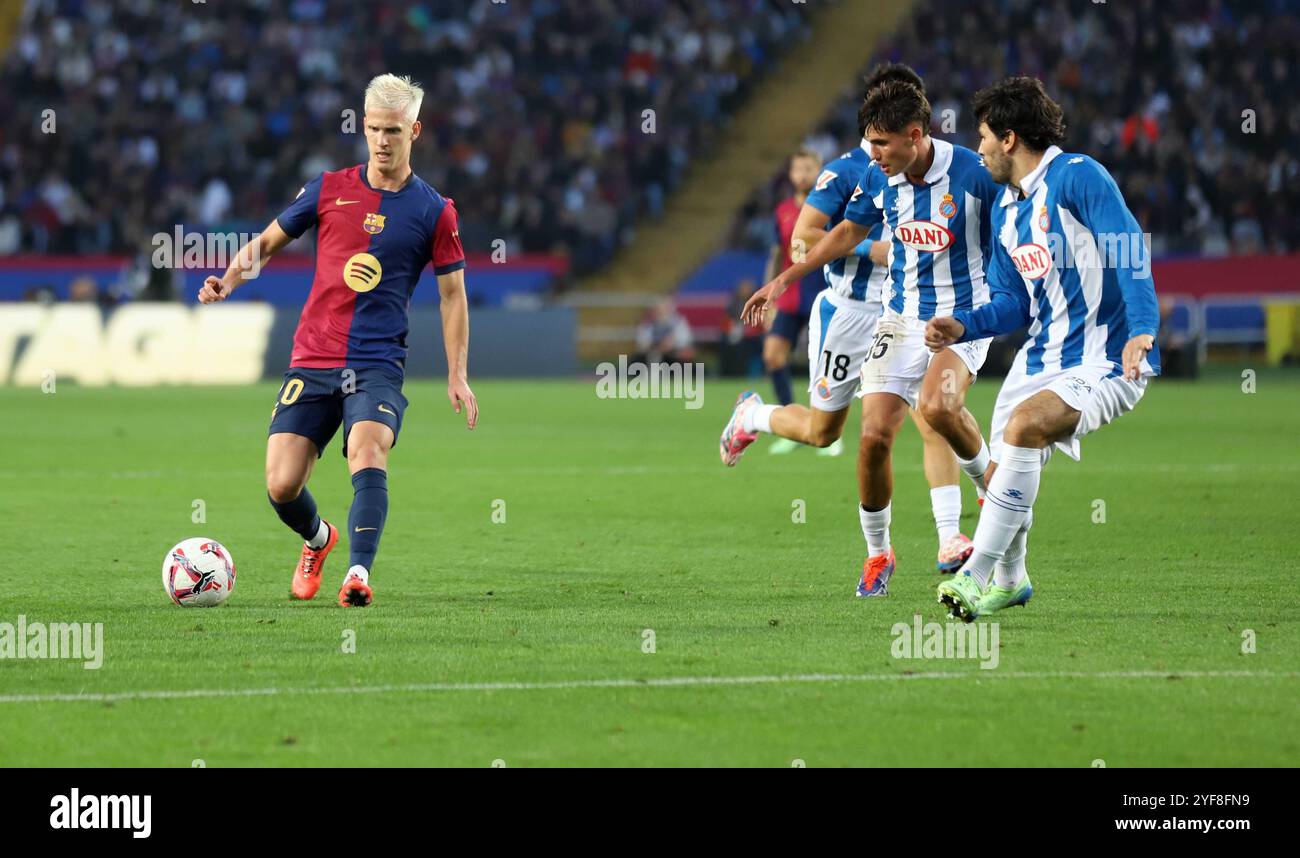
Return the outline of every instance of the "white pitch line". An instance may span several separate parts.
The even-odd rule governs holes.
[[[1298,678],[1300,673],[1268,671],[1129,671],[1003,672],[977,670],[966,671],[893,674],[813,674],[738,676],[689,676],[636,679],[626,678],[539,682],[423,683],[362,686],[310,687],[273,687],[242,689],[149,690],[128,692],[0,695],[0,704],[71,702],[111,702],[137,700],[172,700],[202,698],[231,698],[291,695],[367,695],[394,693],[559,690],[662,687],[738,686],[772,684],[847,683],[886,681],[997,679],[1001,680],[1074,679],[1155,679]]]

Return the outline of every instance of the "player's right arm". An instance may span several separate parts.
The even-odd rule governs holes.
[[[207,277],[198,295],[199,303],[208,304],[224,300],[245,280],[256,277],[262,265],[292,240],[274,219],[261,234],[244,245],[221,277],[211,276]]]
[[[792,260],[796,262],[803,260],[809,249],[816,246],[826,234],[825,227],[829,220],[829,215],[816,207],[810,202],[805,202],[801,210],[793,230],[790,251]]]
[[[207,277],[198,295],[200,303],[207,304],[225,300],[243,281],[257,277],[263,264],[291,241],[299,237],[308,229],[318,223],[318,206],[324,173],[305,184],[291,204],[254,239],[242,247],[226,271],[220,278],[213,276]]]
[[[791,258],[798,261],[805,257],[809,248],[816,246],[828,234],[825,228],[831,216],[810,202],[806,202],[802,208],[794,229],[791,244]],[[888,242],[882,241],[871,241],[868,237],[854,247],[851,255],[869,257],[874,264],[882,264],[887,260]]]
[[[804,258],[779,273],[753,295],[746,304],[741,316],[744,323],[754,325],[762,318],[769,303],[774,302],[790,285],[835,259],[852,254],[859,244],[868,237],[874,226],[882,221],[883,213],[875,207],[871,193],[860,184],[855,187],[845,210],[845,218],[811,248]]]

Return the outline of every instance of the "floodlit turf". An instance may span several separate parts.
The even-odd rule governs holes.
[[[0,765],[37,765],[466,765],[861,765],[1300,765],[1300,628],[1293,619],[1300,596],[1294,565],[1300,515],[1300,374],[1261,373],[1256,394],[1242,393],[1236,372],[1194,383],[1156,382],[1138,410],[1086,440],[1081,465],[1056,456],[1045,471],[1028,553],[1036,594],[1029,607],[999,615],[999,663],[991,671],[968,659],[892,659],[893,624],[943,620],[935,600],[934,533],[916,433],[907,427],[897,450],[893,538],[901,563],[886,600],[852,597],[864,550],[855,508],[854,439],[841,459],[767,455],[761,440],[732,471],[719,464],[716,439],[740,385],[709,379],[700,411],[676,401],[598,400],[592,382],[477,382],[482,424],[471,434],[450,411],[442,385],[411,383],[404,431],[390,466],[390,513],[373,579],[376,603],[366,610],[338,609],[334,598],[348,559],[342,542],[315,603],[291,603],[287,593],[300,542],[279,523],[265,498],[261,465],[274,388],[0,390],[0,622],[103,622],[106,655],[99,671],[72,661],[0,660]],[[197,534],[222,540],[238,563],[238,589],[223,608],[175,608],[160,588],[160,560],[172,543]],[[352,492],[336,438],[310,484],[324,515],[343,525]],[[636,680],[838,675],[842,680],[640,685]],[[970,403],[985,430],[998,383],[979,383]],[[963,531],[975,528],[973,492],[967,487]],[[192,692],[195,696],[130,698],[131,692]],[[1256,653],[1242,654],[1243,631],[1254,630]],[[533,683],[531,687],[464,688],[464,684]],[[206,524],[191,523],[196,500],[206,505]],[[791,521],[801,500],[807,522]]]

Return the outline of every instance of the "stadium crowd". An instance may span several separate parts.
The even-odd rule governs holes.
[[[136,253],[154,233],[182,223],[190,229],[259,230],[316,173],[365,160],[361,96],[369,77],[387,71],[410,75],[425,86],[423,148],[415,148],[414,165],[423,178],[456,198],[466,249],[486,251],[502,238],[511,251],[567,253],[576,272],[598,267],[629,237],[638,214],[657,214],[688,159],[724,130],[725,117],[788,40],[807,32],[805,5],[769,0],[531,0],[524,2],[433,0],[403,6],[330,0],[251,0],[200,4],[147,0],[30,0],[0,76],[0,253]],[[356,110],[353,134],[343,131],[346,109]]]
[[[969,109],[971,96],[982,87],[1011,73],[1039,76],[1066,112],[1068,149],[1091,155],[1110,169],[1158,255],[1240,255],[1300,251],[1300,111],[1294,107],[1300,86],[1300,26],[1292,0],[1147,0],[1102,4],[1084,0],[1007,0],[974,4],[958,0],[925,0],[870,61],[908,62],[924,77],[934,111],[934,132],[974,149],[976,135]],[[771,240],[771,210],[789,192],[784,164],[775,165],[772,180],[757,191],[737,221],[732,244],[766,249]],[[856,140],[859,93],[846,79],[845,98],[805,142],[831,159]]]

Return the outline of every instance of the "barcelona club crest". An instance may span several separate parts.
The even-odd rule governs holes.
[[[957,212],[957,207],[951,194],[945,194],[938,210],[939,214],[947,219],[953,218]]]
[[[363,223],[363,229],[368,233],[373,235],[381,233],[385,226],[385,216],[375,213],[367,213]]]

